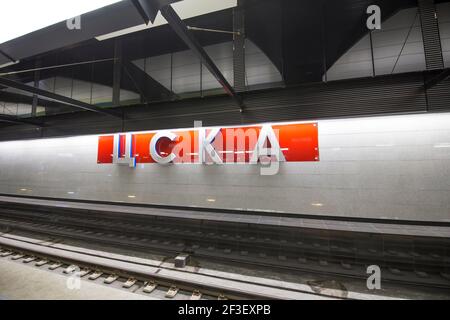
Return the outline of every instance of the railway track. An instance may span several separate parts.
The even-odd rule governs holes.
[[[378,265],[384,270],[383,281],[414,287],[433,288],[445,291],[450,290],[448,239],[437,239],[366,235],[355,233],[335,233],[298,229],[284,229],[273,227],[265,227],[206,222],[194,223],[187,221],[183,223],[169,219],[157,219],[153,217],[114,214],[94,217],[87,212],[81,212],[74,210],[62,210],[58,213],[52,212],[45,208],[14,208],[2,207],[0,211],[0,227],[5,231],[15,230],[58,238],[84,241],[146,252],[158,252],[171,256],[181,253],[187,253],[196,258],[228,264],[264,267],[295,272],[307,272],[363,280],[367,278],[366,269],[368,265]]]
[[[150,260],[137,259],[127,256],[108,254],[98,251],[87,250],[83,248],[67,246],[59,247],[48,242],[44,242],[34,239],[7,235],[0,235],[0,261],[5,260],[20,264],[25,264],[34,268],[66,276],[73,284],[75,279],[110,286],[145,296],[150,299],[185,300],[253,300],[282,299],[333,299],[322,295],[289,290],[283,288],[269,287],[222,278],[215,276],[189,273],[161,265]]]
[[[230,299],[225,295],[217,292],[217,290],[208,289],[185,282],[177,284],[177,281],[170,281],[166,279],[157,279],[123,270],[119,267],[106,267],[93,262],[79,261],[73,258],[67,259],[57,255],[52,255],[16,247],[12,246],[2,246],[0,249],[0,261],[3,259],[8,259],[17,263],[23,263],[38,269],[42,269],[76,279],[84,280],[100,284],[113,286],[117,288],[127,289],[131,292],[145,295],[149,298],[158,299],[166,299],[205,300]],[[242,295],[229,295],[235,299],[248,299],[255,298],[254,296],[241,294]]]

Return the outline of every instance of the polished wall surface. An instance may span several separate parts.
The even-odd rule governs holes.
[[[135,169],[124,166],[97,164],[97,136],[87,136],[52,139],[0,142],[0,193],[124,202],[272,211],[314,215],[420,220],[450,221],[450,113],[390,116],[319,121],[320,162],[282,163],[278,175],[261,177],[259,165],[228,164],[219,166],[191,164],[164,166],[153,164],[138,165]]]

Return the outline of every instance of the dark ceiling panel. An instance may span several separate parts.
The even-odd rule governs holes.
[[[38,127],[41,128],[42,126],[42,124],[31,120],[18,118],[18,117],[2,114],[0,114],[0,122],[5,123],[16,124],[20,124],[34,127]]]
[[[367,5],[378,4],[382,9],[382,18],[386,19],[402,9],[417,5],[417,0],[245,0],[247,35],[269,58],[282,74],[287,85],[293,85],[305,82],[321,82],[325,70],[329,69],[342,55],[367,33],[365,25]],[[112,58],[114,50],[114,39],[102,41],[91,40],[93,36],[124,28],[128,26],[140,24],[142,19],[128,0],[88,14],[83,21],[87,27],[80,32],[67,30],[65,23],[59,24],[4,44],[0,49],[23,56],[60,48],[40,56],[43,66],[60,64],[97,59]],[[131,61],[136,59],[170,53],[188,49],[168,25],[164,25],[120,37],[124,47],[124,55]],[[63,70],[48,71],[40,73],[42,78],[75,72],[79,79],[88,80],[93,77],[99,83],[112,86],[112,67],[106,63],[94,65],[94,72],[90,66]],[[186,24],[193,26],[212,29],[233,30],[233,9],[229,9],[185,20]],[[205,46],[233,40],[229,34],[200,32],[195,34],[201,45]],[[33,68],[36,62],[34,58],[30,58],[17,65],[3,70],[12,70]],[[122,88],[136,92],[136,85],[131,81],[124,79]],[[33,74],[24,74],[20,76],[21,81],[28,82],[33,80]]]
[[[130,60],[139,59],[145,57],[156,56],[169,53],[181,51],[189,49],[187,45],[179,38],[169,25],[162,26],[145,30],[121,37],[124,47],[124,53]],[[205,28],[225,30],[232,30],[233,26],[232,9],[228,9],[184,20],[187,25]],[[202,46],[207,46],[228,41],[232,41],[232,36],[228,34],[203,32],[195,33],[195,37]]]
[[[0,50],[17,60],[44,53],[53,50],[69,46],[91,39],[97,36],[109,33],[137,25],[142,24],[142,19],[130,1],[121,1],[101,9],[84,14],[81,18],[81,30],[70,30],[67,28],[66,21],[61,22],[51,26],[12,40],[0,45]],[[0,65],[10,61],[6,57],[0,56]]]
[[[305,0],[301,1],[291,0],[282,0],[283,4],[283,75],[287,84],[294,84],[304,82],[320,82],[325,72],[348,50],[367,33],[366,22],[367,17],[366,10],[369,5],[376,4],[380,6],[382,13],[382,19],[385,20],[400,10],[418,5],[416,0],[338,0],[334,1],[320,0]]]
[[[66,22],[62,22],[19,38],[10,41],[0,45],[0,49],[16,59],[25,60],[20,65],[5,69],[8,70],[20,67],[34,56],[45,54],[44,58],[53,58],[57,55],[60,63],[70,60],[80,61],[94,55],[98,58],[112,57],[114,39],[99,41],[93,39],[97,36],[142,24],[142,19],[130,1],[123,1],[118,3],[82,16],[82,30],[67,30]],[[168,25],[164,25],[126,35],[121,37],[125,43],[125,49],[130,58],[138,58],[179,51],[188,49],[186,45],[180,41]],[[214,28],[228,30],[232,30],[232,9],[228,9],[184,20],[187,24],[207,28]],[[232,40],[230,35],[215,33],[200,33],[195,35],[203,46]],[[0,55],[0,64],[11,62],[5,57]]]
[[[222,73],[215,63],[206,52],[202,45],[197,40],[192,31],[189,30],[186,24],[178,15],[172,7],[169,5],[161,8],[161,12],[163,16],[177,35],[190,49],[215,78],[221,85],[227,94],[232,97],[240,108],[242,108],[242,101],[240,97]]]
[[[147,23],[145,24],[151,23],[149,22],[154,23],[155,20],[157,15],[161,8],[162,8],[173,3],[180,1],[181,0],[132,0],[133,3],[136,8],[145,22]]]
[[[282,1],[278,0],[261,0],[255,1],[245,1],[245,30],[246,36],[250,39],[265,53],[280,72],[282,72],[283,66],[283,25],[282,20],[283,16],[282,5]]]
[[[40,66],[44,67],[68,64],[72,63],[114,58],[114,43],[117,39],[111,39],[103,41],[98,41],[94,39],[72,46],[66,47],[35,57],[26,58],[19,64],[3,69],[2,72],[32,69],[36,67],[36,61],[40,60]],[[123,47],[123,53],[126,60],[131,61],[142,58],[180,51],[188,49],[187,45],[182,42],[168,24],[158,27],[149,29],[120,37]],[[57,76],[72,78],[84,81],[93,82],[107,86],[112,87],[113,63],[109,61],[99,63],[82,65],[74,67],[59,68],[40,71],[40,79],[47,79]],[[138,93],[144,93],[150,98],[161,99],[171,94],[158,83],[140,75],[133,79],[125,72],[122,78],[121,88]],[[232,30],[232,9],[227,9],[220,11],[184,20],[189,25],[206,28]],[[206,46],[233,40],[232,36],[228,34],[202,32],[194,34],[202,46]],[[13,80],[29,83],[34,80],[34,72],[16,74]],[[131,74],[136,76],[138,70],[131,68]],[[135,82],[143,79],[144,83]],[[140,90],[143,86],[146,90]]]

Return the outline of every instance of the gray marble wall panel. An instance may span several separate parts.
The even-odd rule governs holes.
[[[139,165],[135,168],[97,164],[97,136],[86,136],[66,138],[4,142],[0,142],[0,193],[124,202],[274,211],[314,215],[421,220],[450,221],[450,113],[444,113],[330,120],[319,121],[320,162],[282,163],[279,174],[272,176],[261,176],[259,166],[236,164],[213,166],[185,164],[166,167],[154,164]]]

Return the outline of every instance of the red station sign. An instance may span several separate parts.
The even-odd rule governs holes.
[[[319,161],[318,123],[313,123],[265,125],[243,127],[211,128],[198,128],[187,130],[168,130],[152,132],[132,133],[100,136],[98,142],[98,164],[128,164],[132,166],[141,163],[159,163],[163,164],[172,163],[257,163],[265,156],[279,161],[294,162]]]

